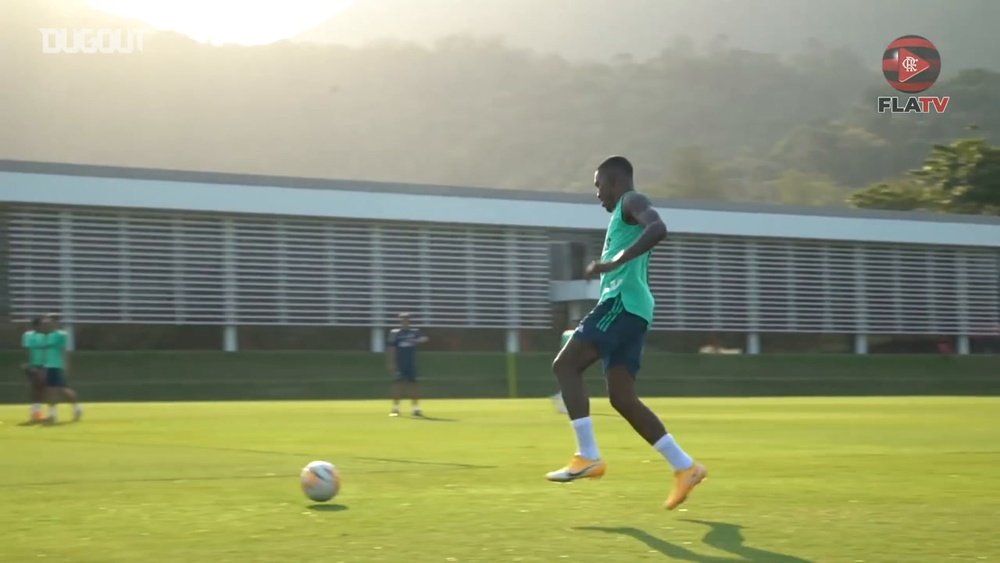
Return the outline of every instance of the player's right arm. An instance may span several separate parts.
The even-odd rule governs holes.
[[[643,231],[633,244],[621,252],[609,262],[594,261],[586,268],[585,275],[588,279],[614,270],[624,264],[648,252],[667,236],[667,229],[660,216],[647,197],[637,192],[629,192],[623,196],[622,206],[626,217],[630,218],[637,224],[643,226]]]
[[[659,214],[646,196],[636,192],[630,192],[624,196],[625,198],[622,204],[624,213],[637,224],[643,226],[643,231],[637,240],[628,248],[622,254],[618,259],[622,264],[644,254],[649,251],[661,241],[665,239],[668,232],[665,224]]]

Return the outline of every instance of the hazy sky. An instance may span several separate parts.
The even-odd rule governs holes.
[[[186,34],[199,41],[213,43],[234,43],[247,45],[264,44],[293,37],[337,15],[352,4],[353,0],[86,0],[89,5],[119,16],[141,20],[157,28],[171,30]]]
[[[833,3],[806,0],[85,0],[88,4],[117,15],[144,21],[156,27],[178,31],[203,42],[254,45],[289,39],[358,46],[381,40],[409,41],[427,45],[444,36],[462,34],[503,38],[511,46],[558,54],[572,60],[608,60],[624,52],[643,59],[656,55],[683,35],[702,48],[718,43],[755,51],[789,54],[814,41],[827,47],[844,47],[870,61],[877,72],[884,47],[899,35],[916,34],[930,38],[942,52],[945,76],[961,68],[979,67],[996,68],[1000,62],[1000,42],[995,39],[994,23],[1000,20],[1000,0],[839,0]]]
[[[996,135],[996,74],[972,73],[953,83],[961,68],[1000,65],[994,22],[1000,21],[999,0],[681,0],[231,0],[0,0],[0,76],[9,77],[0,92],[0,155],[5,158],[162,168],[520,188],[588,189],[594,161],[619,152],[635,157],[642,181],[665,187],[678,162],[714,161],[739,180],[738,189],[762,197],[787,170],[829,175],[835,180],[816,180],[823,190],[835,181],[854,188],[918,164],[929,144],[967,135],[970,122]],[[881,74],[885,44],[908,32],[930,37],[942,51],[944,77],[931,94],[956,96],[942,119],[875,121],[874,96],[894,93]],[[294,37],[300,44],[226,48],[196,43],[172,33],[150,33],[144,47],[116,56],[54,56],[45,51],[40,28],[71,30],[143,27],[141,20],[209,42],[257,45]],[[385,38],[419,43],[354,49],[311,44],[307,40],[358,46]],[[631,52],[639,62],[617,68],[588,62]],[[484,37],[502,37],[509,46],[562,55],[571,61],[508,49]],[[478,36],[421,47],[454,33]],[[850,46],[852,55],[830,48],[831,44]],[[703,155],[683,152],[693,146],[704,147]],[[683,33],[695,46],[675,43]],[[850,166],[830,163],[841,156]]]

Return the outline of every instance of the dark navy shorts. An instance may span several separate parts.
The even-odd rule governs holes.
[[[415,365],[410,364],[408,365],[400,365],[397,369],[397,381],[415,382],[417,379],[417,373]]]
[[[581,322],[574,333],[572,338],[592,343],[597,347],[603,362],[605,372],[612,367],[625,367],[634,378],[641,367],[641,360],[648,324],[646,320],[625,310],[620,297],[614,297],[599,303]]]
[[[66,387],[67,385],[65,375],[61,368],[46,368],[46,384],[50,387]]]

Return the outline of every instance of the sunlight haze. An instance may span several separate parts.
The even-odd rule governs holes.
[[[0,0],[0,76],[8,77],[0,91],[0,159],[287,176],[591,193],[594,162],[614,153],[634,157],[638,182],[653,195],[715,200],[845,205],[846,196],[871,184],[888,181],[923,163],[930,147],[977,134],[997,140],[1000,44],[992,38],[1000,7],[996,0],[841,0],[834,4],[773,0]],[[929,95],[953,97],[946,115],[892,120],[875,110],[876,97],[895,94],[882,69],[884,48],[895,38],[913,32],[929,38],[940,52],[941,74]],[[125,53],[45,53],[40,30],[54,28],[69,49],[83,45],[76,32],[149,30],[142,45]]]
[[[334,16],[352,4],[352,0],[115,0],[87,0],[91,6],[116,15],[141,20],[159,29],[175,31],[187,35],[200,42],[215,44],[261,45],[290,38]]]

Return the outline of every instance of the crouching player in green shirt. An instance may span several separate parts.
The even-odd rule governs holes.
[[[22,347],[26,349],[28,355],[24,370],[30,389],[31,404],[30,411],[30,422],[41,422],[44,418],[42,412],[41,404],[45,397],[46,387],[45,381],[44,366],[46,351],[46,335],[41,329],[42,317],[37,317],[32,320],[31,329],[24,332],[22,336]]]

